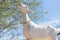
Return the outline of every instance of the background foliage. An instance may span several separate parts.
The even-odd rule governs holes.
[[[34,13],[35,13],[33,17],[31,17],[29,18],[36,19],[37,19],[41,16],[43,17],[43,13],[44,14],[48,12],[44,12],[41,8],[40,15],[40,16],[37,16],[36,14],[36,10],[35,9],[40,6],[40,4],[43,2],[39,2],[36,0],[26,0],[28,1],[24,0],[0,0],[0,29],[2,30],[7,27],[9,27],[13,25],[18,22],[22,23],[21,17],[22,19],[22,17],[19,11],[17,3],[21,2],[29,6],[30,9],[34,11]]]

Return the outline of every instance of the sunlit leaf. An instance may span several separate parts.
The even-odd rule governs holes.
[[[30,7],[34,7],[39,5],[41,3],[37,2],[32,2],[30,5]]]

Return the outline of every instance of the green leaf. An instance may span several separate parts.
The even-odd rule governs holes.
[[[18,2],[22,2],[24,0],[18,0]]]
[[[35,20],[39,18],[39,17],[35,15],[34,18]]]
[[[7,16],[7,14],[3,13],[2,12],[2,16]]]
[[[30,5],[30,7],[35,7],[39,5],[41,3],[37,2],[32,2]]]

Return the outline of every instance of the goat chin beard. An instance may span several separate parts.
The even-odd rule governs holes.
[[[28,13],[35,14],[35,11],[32,11],[28,9],[27,8],[28,12]]]

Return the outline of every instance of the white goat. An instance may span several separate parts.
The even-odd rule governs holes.
[[[26,5],[25,5],[21,3],[19,3],[19,9],[22,15],[23,19],[22,22],[23,20],[23,28],[24,34],[27,40],[58,40],[57,35],[60,31],[60,28],[59,30],[55,28],[51,25],[38,25],[31,21],[28,16],[28,13],[31,12]]]

